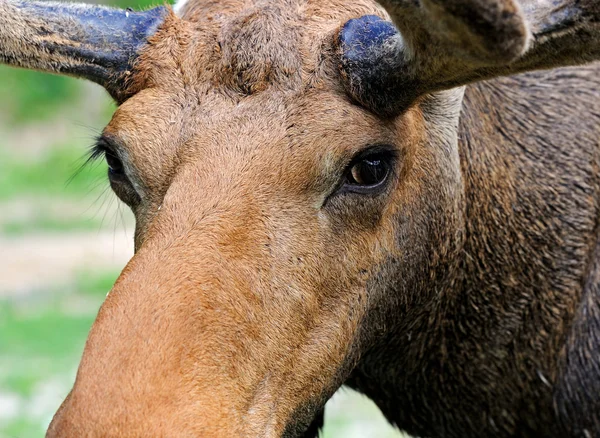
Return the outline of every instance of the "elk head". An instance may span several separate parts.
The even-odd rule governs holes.
[[[456,128],[464,83],[527,70],[592,61],[600,56],[600,6],[591,0],[548,4],[508,0],[382,1],[388,12],[372,1],[189,1],[177,9],[159,8],[144,12],[120,11],[97,6],[0,0],[0,60],[8,64],[89,78],[105,87],[120,105],[95,148],[109,162],[109,181],[115,193],[136,215],[135,254],[108,295],[90,332],[74,387],[53,420],[47,436],[302,436],[327,400],[366,356],[375,354],[388,333],[401,333],[444,310],[440,286],[450,283],[463,239],[464,203],[457,147]],[[395,366],[380,357],[382,367]]]

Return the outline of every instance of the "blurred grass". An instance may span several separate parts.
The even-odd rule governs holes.
[[[86,149],[110,118],[114,105],[103,90],[77,79],[0,66],[0,237],[36,235],[42,233],[61,235],[81,231],[96,233],[104,226],[112,228],[111,217],[105,222],[103,215],[103,192],[107,187],[105,163],[99,163],[78,171],[85,160]],[[71,279],[68,272],[58,284],[48,284],[46,290],[33,290],[24,294],[0,294],[0,438],[29,438],[42,437],[51,418],[71,387],[89,329],[106,294],[119,274],[119,270],[99,271],[88,265]],[[122,7],[137,6],[132,1],[111,2]],[[27,275],[37,276],[33,268]],[[0,267],[0,287],[3,281]]]
[[[85,148],[83,151],[80,145],[49,145],[46,150],[33,159],[25,159],[20,156],[16,157],[7,150],[0,150],[0,201],[26,195],[59,196],[70,196],[83,197],[94,191],[97,186],[105,181],[106,167],[103,163],[91,163],[83,169],[85,158]]]
[[[5,404],[5,409],[14,410],[13,414],[0,423],[0,436],[25,438],[43,436],[52,412],[58,407],[73,382],[77,366],[89,329],[106,294],[118,276],[118,272],[91,272],[80,272],[74,282],[61,290],[48,291],[42,296],[31,296],[16,300],[0,301],[0,343],[2,350],[0,357],[0,390],[6,394],[13,394],[12,402]]]
[[[0,89],[0,99],[2,106],[10,108],[9,112],[3,113],[5,123],[16,124],[22,123],[32,120],[48,118],[54,114],[60,106],[67,104],[78,97],[78,87],[73,87],[74,80],[67,77],[43,74],[39,72],[13,69],[9,67],[1,66],[0,75],[3,83]]]
[[[0,232],[7,236],[19,236],[41,231],[54,233],[63,232],[69,232],[92,231],[97,230],[103,225],[102,221],[88,218],[79,219],[75,218],[70,220],[67,218],[43,217],[38,216],[24,221],[7,221],[2,223],[0,227]]]

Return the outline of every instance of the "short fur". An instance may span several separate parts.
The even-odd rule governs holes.
[[[458,134],[463,193],[457,208],[465,219],[453,251],[435,244],[426,271],[435,272],[436,281],[426,282],[411,293],[428,297],[425,304],[386,306],[384,320],[398,319],[394,329],[389,322],[387,332],[354,371],[349,383],[376,400],[388,419],[415,436],[450,437],[595,437],[600,435],[600,384],[598,323],[597,248],[600,190],[598,175],[600,127],[599,66],[499,79],[466,88]],[[389,260],[382,269],[396,272],[399,261]],[[581,105],[589,105],[586,117],[581,117]],[[396,286],[397,294],[405,297],[408,291]]]

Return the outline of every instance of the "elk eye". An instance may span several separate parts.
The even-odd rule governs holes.
[[[352,166],[348,179],[350,183],[365,186],[372,186],[381,183],[386,177],[389,170],[386,162],[378,158],[371,159],[367,158],[360,161]]]
[[[123,165],[120,159],[110,150],[105,150],[105,158],[108,165],[108,170],[111,175],[119,176],[124,174],[124,170]]]
[[[346,188],[355,191],[359,191],[363,192],[372,190],[381,187],[388,178],[391,168],[391,161],[392,157],[388,153],[382,152],[375,152],[360,156],[351,163],[346,174],[346,179],[345,184]]]

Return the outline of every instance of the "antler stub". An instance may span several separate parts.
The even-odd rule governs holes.
[[[154,33],[167,14],[167,8],[161,7],[142,12],[137,12],[90,5],[31,1],[0,0],[0,62],[22,67],[67,74],[91,80],[105,87],[116,100],[123,100],[124,81],[135,60],[137,53],[148,37]]]
[[[341,29],[338,42],[341,52],[341,70],[347,92],[361,104],[383,115],[393,114],[400,102],[409,102],[417,97],[415,88],[410,83],[410,79],[405,71],[408,61],[408,54],[402,36],[392,23],[375,16],[369,15],[350,20]]]
[[[342,77],[348,94],[362,105],[381,115],[396,115],[412,104],[419,95],[468,84],[475,81],[532,70],[579,64],[600,59],[600,0],[555,0],[546,2],[533,0],[380,0],[390,14],[398,30],[391,23],[374,16],[366,16],[348,21],[342,28],[339,35]]]

